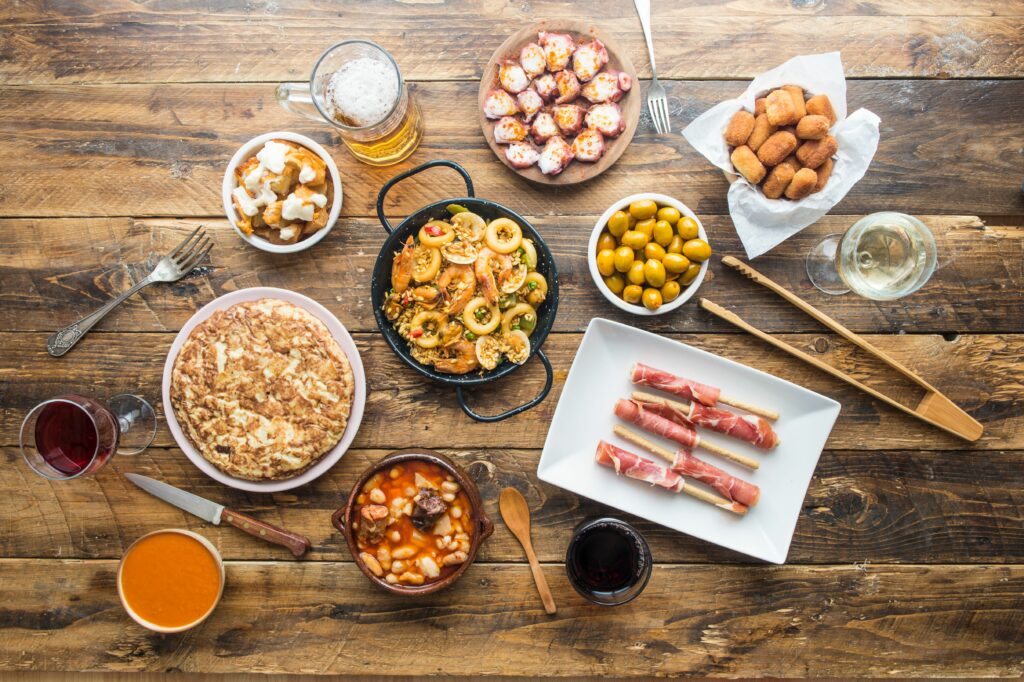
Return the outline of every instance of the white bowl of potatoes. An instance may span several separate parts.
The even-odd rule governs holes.
[[[287,131],[274,131],[255,137],[240,148],[229,162],[223,179],[222,196],[226,216],[242,239],[258,249],[273,253],[293,253],[307,249],[322,240],[336,223],[342,206],[342,188],[338,168],[326,149],[308,137]]]

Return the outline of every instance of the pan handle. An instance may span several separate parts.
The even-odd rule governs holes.
[[[540,394],[526,403],[496,415],[490,416],[481,415],[472,410],[465,401],[461,385],[456,387],[457,398],[461,408],[468,416],[477,421],[488,423],[498,422],[530,409],[544,400],[552,388],[553,380],[553,372],[550,362],[542,350],[538,349],[536,353],[545,367],[546,375],[546,382]]]
[[[430,168],[442,166],[454,169],[463,177],[467,188],[467,196],[471,198],[475,197],[473,184],[469,173],[460,165],[454,162],[446,160],[436,160],[427,162],[402,173],[387,181],[382,187],[378,195],[376,206],[377,215],[382,225],[389,234],[395,229],[385,216],[384,204],[387,193],[399,182]]]

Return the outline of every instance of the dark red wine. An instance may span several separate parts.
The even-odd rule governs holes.
[[[73,476],[81,473],[91,465],[101,465],[113,452],[117,437],[110,438],[111,434],[116,434],[112,416],[102,407],[96,422],[83,406],[64,400],[47,403],[40,412],[35,425],[35,448],[46,464],[64,476]]]
[[[597,603],[611,605],[624,603],[632,599],[642,591],[651,573],[651,556],[646,541],[630,524],[611,518],[601,518],[581,524],[577,529],[567,551],[566,568],[570,581],[581,595]]]

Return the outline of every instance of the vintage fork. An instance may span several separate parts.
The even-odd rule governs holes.
[[[77,343],[79,339],[124,300],[153,282],[174,282],[188,274],[212,250],[213,242],[205,233],[204,226],[200,225],[168,254],[161,259],[148,276],[95,312],[54,333],[47,341],[47,349],[52,356],[59,357],[66,353]]]
[[[657,132],[662,135],[671,132],[671,127],[668,110],[666,92],[657,77],[653,44],[651,33],[651,15],[650,0],[634,0],[634,4],[639,15],[645,40],[648,50],[652,73],[652,79],[649,89],[647,99],[648,109]]]

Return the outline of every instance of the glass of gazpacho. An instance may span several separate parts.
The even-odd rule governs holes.
[[[159,633],[174,633],[187,630],[203,622],[219,603],[223,590],[225,575],[222,560],[217,550],[206,538],[188,530],[168,529],[153,532],[140,538],[130,546],[122,558],[117,575],[118,593],[123,606],[130,616],[142,626]]]

